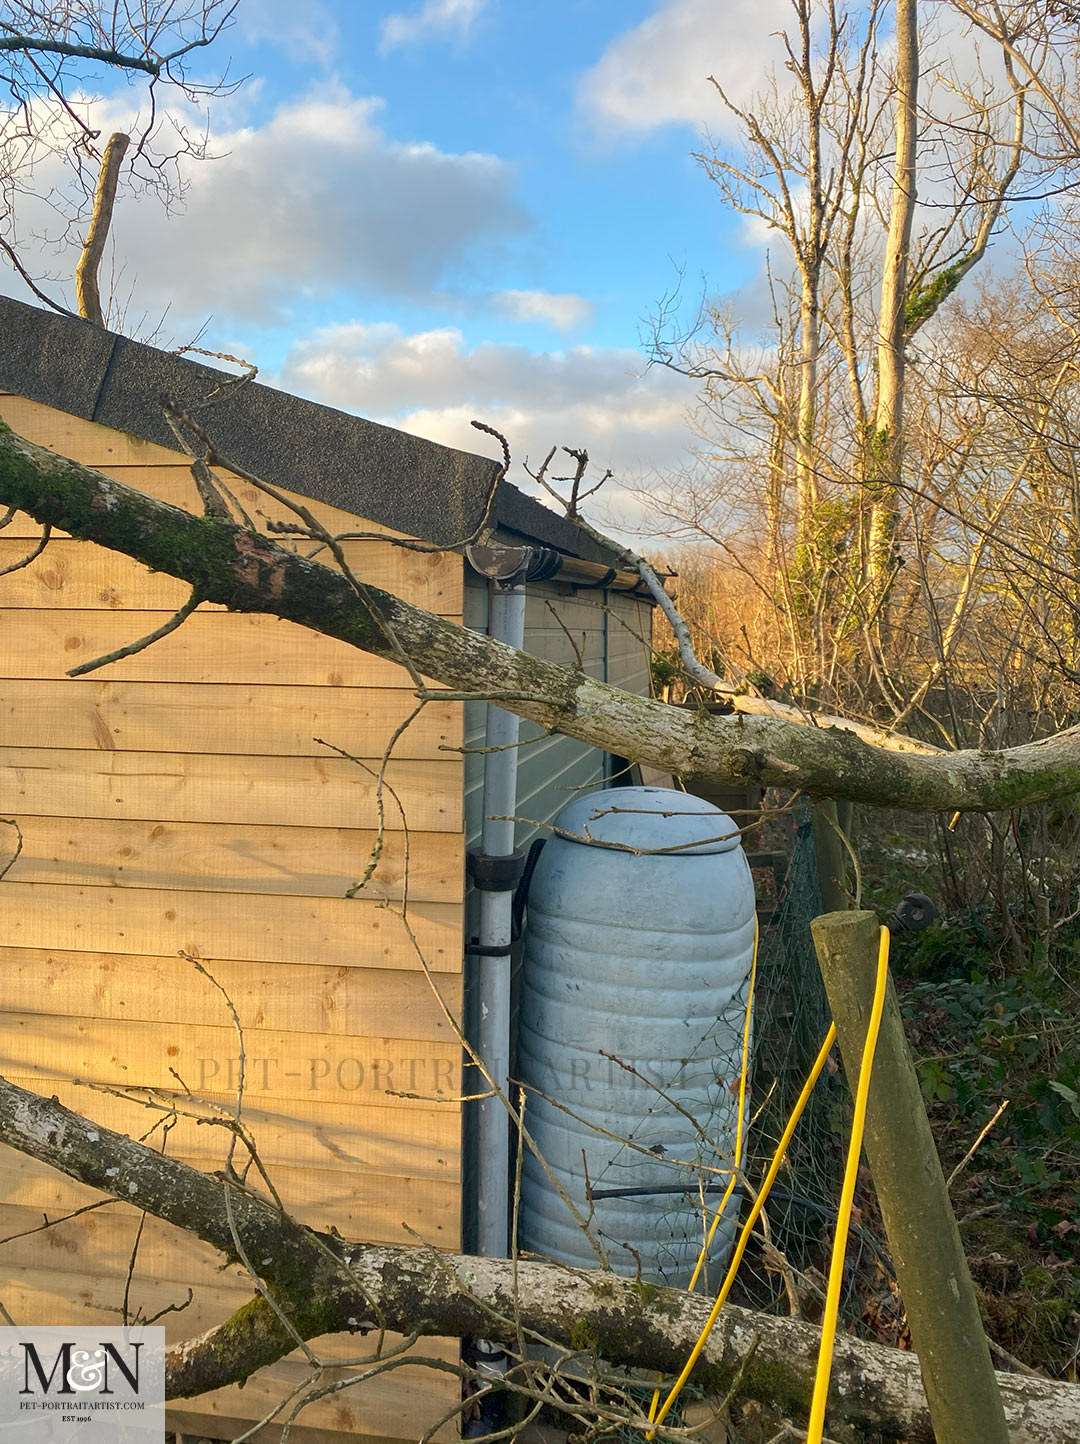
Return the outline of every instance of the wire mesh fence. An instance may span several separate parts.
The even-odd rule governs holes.
[[[790,835],[777,881],[775,903],[762,927],[755,1006],[755,1041],[750,1088],[752,1120],[744,1172],[751,1188],[763,1177],[830,1024],[831,1014],[811,935],[810,921],[822,912],[812,809],[808,806],[789,815]],[[807,1316],[815,1318],[833,1237],[850,1111],[850,1096],[836,1052],[815,1086],[786,1155],[784,1166],[765,1210],[767,1244],[749,1254],[737,1287],[743,1300],[761,1308],[787,1310],[797,1305]],[[880,1338],[879,1327],[895,1302],[894,1272],[875,1218],[865,1215],[851,1227],[840,1318],[843,1327]],[[872,1322],[867,1313],[867,1296],[880,1297]]]
[[[822,911],[811,811],[808,807],[793,817],[793,845],[772,914],[762,927],[759,952],[755,1039],[751,1092],[754,1114],[748,1172],[760,1174],[766,1168],[828,1028],[831,1016],[811,937],[810,921]],[[833,1196],[838,1172],[834,1138],[836,1098],[830,1072],[816,1086],[788,1152],[787,1176],[801,1193],[821,1203]],[[779,1228],[783,1208],[770,1204],[769,1217]]]

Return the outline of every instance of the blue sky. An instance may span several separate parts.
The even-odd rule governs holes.
[[[606,0],[569,0],[540,7],[494,0],[460,8],[472,23],[432,25],[389,47],[380,39],[391,21],[416,19],[424,8],[336,2],[322,7],[337,36],[325,55],[300,64],[269,35],[236,51],[238,62],[259,78],[258,95],[252,99],[252,120],[265,119],[285,97],[315,93],[335,82],[356,96],[377,96],[384,102],[378,120],[390,138],[407,143],[430,143],[449,153],[481,152],[497,157],[512,172],[511,195],[522,211],[523,232],[500,245],[479,246],[458,271],[445,276],[447,312],[459,302],[458,322],[470,340],[502,340],[542,346],[551,342],[551,327],[516,324],[484,310],[485,295],[500,288],[529,289],[583,296],[593,309],[589,318],[570,328],[574,339],[602,346],[635,346],[640,322],[684,265],[695,277],[704,270],[722,285],[739,278],[757,258],[731,255],[732,220],[722,212],[692,154],[696,126],[670,122],[632,132],[604,125],[585,103],[588,73],[609,47],[659,7],[638,1],[617,6]],[[368,293],[364,313],[372,319],[438,320],[427,300]],[[704,56],[698,82],[703,115],[708,97]],[[250,13],[272,9],[253,0]]]
[[[552,443],[582,447],[627,480],[684,466],[695,442],[685,416],[695,388],[669,372],[644,370],[642,325],[683,270],[689,298],[750,284],[760,275],[765,251],[720,201],[692,154],[705,126],[727,123],[706,78],[713,69],[742,96],[760,84],[787,14],[784,0],[552,0],[543,5],[497,0],[241,0],[236,23],[206,55],[206,73],[225,66],[250,78],[233,96],[211,102],[208,114],[212,160],[185,166],[186,201],[167,214],[153,196],[119,197],[112,236],[115,285],[126,331],[147,335],[167,311],[158,344],[189,342],[249,357],[269,383],[469,449],[486,448],[467,423],[475,415],[507,432],[517,460],[540,457]],[[139,88],[106,77],[91,109],[102,130],[131,127]],[[70,277],[73,257],[43,259],[42,272]]]
[[[182,160],[184,202],[166,210],[153,195],[120,194],[111,237],[112,315],[127,332],[173,346],[192,341],[253,360],[268,383],[465,449],[492,449],[468,424],[474,416],[506,432],[513,448],[515,481],[554,444],[583,448],[625,484],[675,475],[692,466],[698,440],[688,418],[697,394],[692,382],[644,362],[648,319],[682,273],[688,315],[704,293],[730,302],[752,348],[754,323],[768,321],[765,261],[782,278],[791,262],[776,231],[728,211],[693,154],[707,134],[720,149],[739,140],[708,76],[715,74],[737,105],[754,109],[774,70],[785,92],[781,30],[793,20],[790,0],[513,0],[240,0],[235,23],[204,56],[206,79],[227,67],[248,82],[196,113],[174,94],[164,120],[207,128],[211,161]],[[82,99],[100,132],[136,129],[145,90],[106,72]],[[24,257],[69,301],[76,254],[70,247]],[[38,168],[22,234],[56,223],[39,198],[65,173]],[[958,22],[941,9],[934,17],[947,60]],[[20,283],[8,273],[0,284],[18,294]],[[964,63],[978,81],[975,52]]]

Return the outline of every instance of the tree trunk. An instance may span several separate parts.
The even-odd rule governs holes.
[[[797,513],[796,560],[799,575],[810,574],[819,490],[815,464],[815,440],[819,353],[820,349],[820,263],[806,262],[803,269],[800,310],[800,354],[796,449]]]
[[[483,1335],[515,1348],[518,1319],[528,1339],[550,1342],[637,1371],[678,1372],[702,1329],[712,1303],[710,1299],[615,1276],[531,1261],[496,1260],[437,1253],[434,1249],[374,1246],[313,1233],[270,1204],[219,1177],[207,1175],[0,1078],[0,1140],[68,1175],[193,1233],[236,1261],[241,1243],[276,1305],[307,1340],[329,1332],[386,1330],[437,1336]],[[710,1393],[724,1393],[755,1346],[740,1383],[740,1395],[769,1402],[789,1414],[805,1413],[812,1388],[820,1332],[812,1325],[728,1306],[722,1313],[693,1377],[697,1385]],[[832,1419],[927,1444],[934,1438],[915,1355],[841,1336],[832,1373],[837,1399]],[[296,1341],[260,1296],[208,1334],[169,1350],[166,1379],[169,1398],[191,1397],[242,1379],[293,1350]],[[1080,1435],[1080,1387],[1026,1376],[1000,1375],[1013,1444],[1073,1444]]]
[[[127,134],[118,132],[111,135],[103,154],[90,222],[84,245],[76,270],[76,289],[78,314],[99,326],[104,326],[98,279],[101,262],[111,223],[120,168],[130,140]]]
[[[917,108],[919,65],[917,0],[896,0],[897,89],[896,148],[890,221],[882,275],[877,361],[878,385],[869,446],[867,473],[873,489],[869,524],[868,563],[873,605],[881,619],[894,568],[892,555],[898,514],[896,484],[900,479],[903,413],[904,377],[905,308],[912,224],[916,204]]]

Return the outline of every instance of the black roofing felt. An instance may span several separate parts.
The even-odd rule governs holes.
[[[0,388],[174,450],[177,444],[163,416],[160,397],[166,394],[199,419],[222,456],[268,482],[440,545],[451,546],[471,536],[482,519],[496,463],[255,383],[235,384],[236,378],[208,366],[108,332],[85,321],[52,313],[0,296]],[[608,563],[613,559],[579,528],[505,482],[499,485],[494,517],[500,528],[577,556]]]

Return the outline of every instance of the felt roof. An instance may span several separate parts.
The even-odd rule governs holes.
[[[235,375],[105,330],[87,322],[0,296],[0,389],[174,450],[177,443],[163,415],[161,400],[166,395],[199,420],[221,455],[267,482],[440,545],[453,546],[471,537],[483,517],[497,465],[491,459],[459,451],[256,382],[238,384]],[[504,481],[499,483],[492,517],[505,541],[535,541],[571,555],[611,565],[618,559],[581,528]]]

